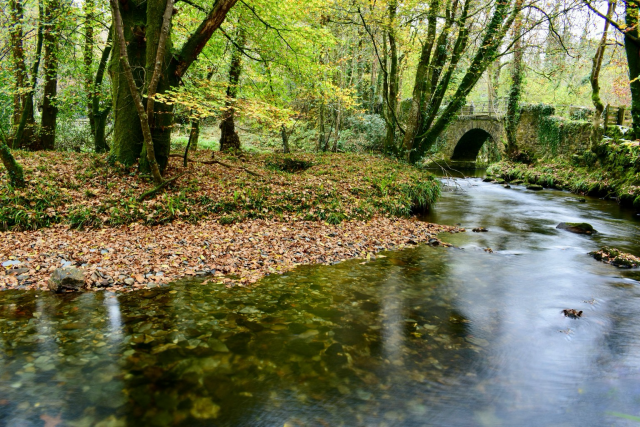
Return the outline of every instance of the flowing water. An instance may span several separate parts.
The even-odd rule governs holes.
[[[287,426],[571,426],[640,425],[632,416],[640,417],[640,273],[599,263],[586,253],[607,244],[640,256],[640,220],[613,203],[590,198],[582,204],[577,196],[557,191],[532,192],[516,186],[511,189],[474,179],[447,181],[449,190],[426,220],[452,225],[460,222],[468,232],[441,236],[452,248],[422,246],[386,254],[368,262],[355,260],[332,266],[305,266],[283,276],[269,276],[253,289],[232,288],[189,279],[166,287],[122,295],[109,292],[57,295],[16,291],[0,292],[0,426]],[[600,232],[592,236],[577,235],[554,228],[561,221],[590,223]],[[581,319],[568,319],[560,312],[567,307],[585,311]],[[473,233],[472,227],[487,227],[488,233]]]

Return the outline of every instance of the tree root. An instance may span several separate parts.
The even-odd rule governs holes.
[[[137,202],[141,202],[150,197],[154,195],[161,190],[181,177],[189,173],[190,173],[188,170],[170,179],[166,180],[159,185],[152,189],[144,193],[138,197]]]

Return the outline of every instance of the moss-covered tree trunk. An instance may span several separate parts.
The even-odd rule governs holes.
[[[84,82],[87,99],[87,114],[90,124],[90,128],[92,135],[95,135],[95,126],[93,114],[93,103],[92,101],[94,96],[93,81],[94,81],[92,68],[94,49],[94,32],[93,23],[95,7],[94,0],[85,0],[83,5],[84,17],[84,44],[83,48]]]
[[[428,18],[429,24],[428,28],[427,43],[423,47],[419,64],[416,73],[414,88],[414,98],[403,142],[404,156],[409,160],[415,145],[419,142],[419,134],[422,130],[431,126],[439,109],[452,75],[465,49],[468,38],[468,30],[465,26],[471,1],[466,0],[463,5],[461,14],[457,17],[458,1],[447,0],[445,7],[445,22],[441,29],[439,36],[435,39],[436,21],[440,2],[434,2]],[[452,50],[449,41],[454,22],[460,27]],[[448,60],[449,65],[445,73],[445,66]]]
[[[198,147],[199,138],[200,132],[201,118],[195,118],[191,120],[191,126],[188,143],[189,151],[197,151]]]
[[[142,130],[131,92],[127,84],[124,67],[120,59],[121,55],[119,43],[114,43],[110,67],[110,73],[112,84],[112,90],[114,121],[113,141],[111,149],[111,155],[112,159],[128,166],[133,165],[139,158],[142,150],[143,142]],[[123,25],[124,35],[127,45],[127,54],[137,88],[142,87],[144,83],[146,52],[146,2],[140,3],[130,0],[120,1],[120,8]]]
[[[631,105],[632,125],[635,138],[640,138],[640,42],[638,38],[640,33],[638,30],[638,22],[640,1],[636,0],[626,0],[626,6],[625,21],[628,31],[625,32],[624,42],[626,54],[628,62],[631,96]]]
[[[609,0],[604,27],[603,33],[595,55],[593,59],[590,81],[592,88],[592,100],[595,110],[592,122],[592,131],[590,137],[590,148],[592,149],[599,144],[603,133],[601,130],[602,118],[602,114],[604,110],[604,105],[601,100],[600,95],[599,76],[606,46],[610,21],[615,9],[615,0]]]
[[[0,133],[0,159],[4,165],[7,170],[9,178],[10,183],[13,187],[20,188],[25,186],[23,171],[22,167],[18,164],[6,143],[7,142],[4,133]]]
[[[522,43],[522,17],[519,13],[514,24],[514,32],[513,57],[511,73],[511,85],[507,105],[507,109],[505,117],[505,130],[507,138],[507,144],[506,151],[507,155],[511,157],[518,151],[517,136],[517,129],[520,117],[520,109],[519,104],[522,91],[522,83],[523,79],[522,72],[522,63],[524,50]]]
[[[60,2],[57,0],[47,0],[45,10],[45,18],[46,24],[44,32],[44,84],[40,133],[40,143],[38,148],[52,151],[55,147],[55,138],[58,112],[57,103],[58,63],[58,48],[60,32],[60,21],[62,13]]]
[[[457,88],[449,103],[439,115],[438,112],[451,78],[453,70],[451,66],[438,84],[431,101],[427,107],[427,117],[419,134],[415,139],[413,148],[409,154],[410,162],[417,162],[423,157],[427,150],[433,146],[437,139],[451,122],[464,104],[468,95],[476,84],[491,62],[495,60],[500,46],[508,30],[522,7],[522,0],[517,0],[512,4],[505,0],[501,0],[497,3],[478,48],[465,74],[460,80]],[[467,35],[462,34],[465,28],[461,28],[461,33],[453,49],[451,64],[464,50],[459,48],[465,45]]]
[[[221,131],[220,144],[220,151],[239,151],[241,148],[240,138],[235,130],[235,124],[234,120],[235,114],[235,104],[238,91],[238,86],[242,68],[241,57],[242,53],[241,50],[244,46],[246,38],[245,32],[242,28],[238,31],[238,35],[231,58],[229,73],[229,82],[227,87],[225,109],[220,126]]]
[[[321,100],[318,116],[319,122],[319,133],[318,138],[317,147],[316,151],[320,152],[325,150],[325,146],[324,141],[326,136],[325,134],[326,130],[325,123],[325,107],[324,100]]]
[[[111,110],[111,106],[101,107],[100,94],[105,71],[112,50],[113,34],[113,29],[110,28],[106,43],[96,72],[94,80],[90,87],[91,96],[90,97],[90,115],[93,124],[91,125],[94,142],[94,149],[96,153],[103,153],[108,151],[108,147],[105,135],[106,125],[108,116]]]
[[[386,101],[385,105],[386,117],[386,134],[384,146],[384,151],[389,154],[397,154],[397,149],[395,139],[396,135],[398,102],[399,86],[398,52],[394,25],[397,12],[397,2],[393,0],[389,2],[388,10],[389,26],[386,32],[389,50],[388,59],[386,53],[386,47],[385,45],[384,65],[388,70],[385,81],[385,93]]]
[[[27,92],[25,93],[19,122],[14,134],[11,138],[12,146],[15,148],[29,146],[34,140],[33,136],[35,131],[34,127],[33,112],[34,103],[33,101],[37,78],[41,57],[43,41],[44,23],[44,12],[41,0],[38,4],[38,13],[39,19],[37,36],[35,57],[32,65],[31,76]]]
[[[287,154],[290,153],[290,149],[288,141],[289,136],[286,129],[286,126],[283,124],[281,127],[281,134],[283,145],[283,153]]]
[[[413,145],[413,141],[422,122],[422,112],[424,105],[426,95],[431,90],[428,86],[431,80],[427,79],[430,60],[436,33],[437,15],[441,3],[437,0],[431,2],[429,6],[428,25],[426,41],[422,45],[420,58],[416,70],[410,111],[408,114],[402,145],[404,151],[410,151]]]
[[[157,44],[160,38],[166,1],[160,0],[149,0],[145,2],[136,2],[132,0],[118,0],[122,14],[123,25],[126,47],[135,82],[137,87],[147,89],[150,82],[143,78],[152,79],[149,70],[154,70],[156,62]],[[114,47],[110,70],[112,85],[114,121],[114,134],[110,157],[126,165],[132,165],[142,156],[140,165],[143,170],[149,167],[146,154],[143,150],[143,134],[134,103],[123,72],[118,43]],[[168,34],[162,73],[158,82],[157,93],[163,93],[168,89],[178,85],[183,75],[197,58],[216,29],[221,25],[230,9],[236,4],[237,0],[217,0],[209,13],[187,40],[179,51],[171,50],[171,32]],[[170,138],[173,121],[173,111],[171,106],[155,103],[152,115],[148,115],[156,158],[161,170],[166,167],[170,148]]]
[[[19,125],[26,99],[26,95],[25,91],[28,91],[29,85],[23,40],[24,34],[23,28],[24,12],[22,0],[10,0],[9,4],[11,24],[9,28],[15,81],[13,101],[12,127],[11,135],[14,135]],[[27,111],[25,111],[27,124],[23,136],[24,140],[31,140],[33,136],[34,124],[33,107]],[[8,145],[12,146],[13,138],[9,138]]]
[[[173,124],[173,106],[160,103],[156,105],[154,99],[155,93],[163,93],[171,87],[178,84],[175,74],[163,72],[165,65],[170,63],[172,46],[170,34],[172,12],[173,14],[173,0],[148,0],[147,13],[147,45],[146,56],[147,80],[145,90],[147,94],[147,101],[146,108],[153,141],[155,158],[162,171],[166,168],[170,154],[171,132]],[[140,162],[141,170],[148,171],[152,169],[144,146]]]

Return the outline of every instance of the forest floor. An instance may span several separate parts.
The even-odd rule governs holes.
[[[152,187],[148,177],[141,177],[130,168],[110,165],[105,155],[50,152],[46,153],[17,152],[18,161],[24,166],[28,187],[20,190],[0,186],[0,224],[5,231],[0,232],[0,289],[45,289],[52,270],[64,266],[80,266],[86,273],[88,289],[130,290],[163,284],[187,275],[212,275],[210,279],[230,284],[249,284],[268,274],[285,272],[300,264],[332,263],[351,258],[373,259],[377,252],[425,242],[440,243],[434,236],[441,231],[459,231],[454,228],[421,222],[411,218],[412,213],[426,209],[437,200],[440,189],[437,181],[426,172],[401,163],[370,155],[274,155],[216,156],[212,164],[212,151],[197,152],[188,168],[182,168],[182,159],[171,158],[166,177],[183,175],[165,191],[145,200],[139,197]]]

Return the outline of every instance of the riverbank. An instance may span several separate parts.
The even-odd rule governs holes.
[[[448,231],[457,232],[456,228],[407,219],[375,218],[369,221],[351,221],[336,225],[319,222],[300,221],[287,224],[268,220],[255,220],[229,225],[223,225],[214,220],[191,224],[180,221],[158,226],[150,226],[134,223],[129,226],[80,231],[62,225],[35,231],[11,232],[3,233],[0,245],[0,258],[4,267],[0,273],[0,289],[47,289],[47,282],[54,269],[65,266],[77,266],[86,273],[88,289],[127,291],[158,286],[185,276],[210,275],[211,279],[231,285],[248,285],[269,274],[286,272],[302,264],[330,264],[353,258],[362,258],[364,262],[373,259],[379,251],[398,249],[423,242],[441,244],[435,237],[437,233]]]
[[[0,190],[0,224],[6,231],[0,233],[0,289],[44,289],[52,272],[58,267],[75,266],[85,270],[88,289],[132,290],[166,283],[187,275],[213,275],[214,279],[229,284],[249,284],[268,274],[285,272],[301,264],[332,263],[351,258],[367,258],[378,252],[434,239],[437,233],[452,229],[410,219],[412,214],[429,208],[440,194],[439,182],[430,174],[406,164],[372,155],[338,154],[262,155],[224,156],[208,151],[194,153],[188,168],[182,168],[182,158],[171,157],[166,176],[180,178],[165,191],[142,200],[141,196],[153,187],[148,179],[121,165],[110,165],[105,155],[51,152],[17,152],[17,158],[24,168],[29,187],[18,191],[4,185]]]
[[[149,177],[142,177],[134,169],[110,164],[106,155],[59,152],[28,152],[16,151],[16,158],[24,168],[28,188],[16,190],[6,185],[0,186],[0,228],[6,230],[33,230],[60,224],[73,228],[93,228],[121,226],[136,223],[153,226],[167,224],[177,220],[194,223],[204,220],[215,220],[222,224],[240,223],[246,220],[262,219],[286,222],[297,221],[325,221],[334,225],[346,220],[365,220],[375,217],[410,217],[413,213],[425,210],[436,201],[440,193],[439,182],[431,174],[406,164],[378,156],[359,154],[246,154],[239,157],[222,155],[218,152],[200,151],[191,155],[192,161],[187,168],[182,168],[182,158],[171,157],[165,178],[181,176],[164,190],[152,197],[140,198],[153,187]],[[6,172],[3,167],[0,171],[0,182],[6,182]]]
[[[578,194],[610,198],[625,206],[632,206],[640,212],[640,150],[637,142],[618,143],[608,142],[599,147],[599,155],[587,152],[575,156],[570,160],[561,159],[540,160],[532,164],[527,164],[504,161],[491,165],[487,170],[487,175],[509,182],[519,181],[527,184],[540,185],[544,187],[562,189]]]

